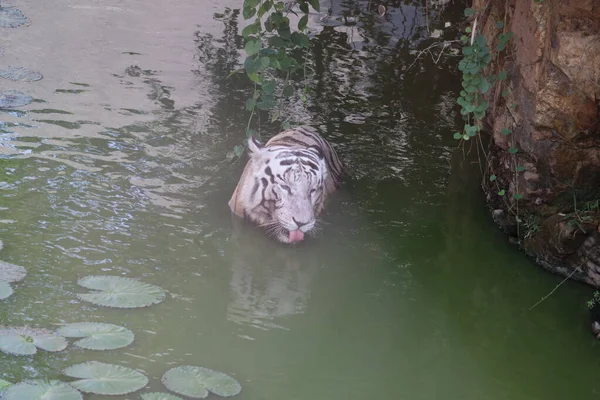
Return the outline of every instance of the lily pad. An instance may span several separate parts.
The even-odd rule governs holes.
[[[7,298],[11,295],[13,294],[13,290],[9,283],[8,283],[4,281],[0,280],[0,300],[6,299]]]
[[[73,343],[77,346],[85,349],[98,350],[104,350],[115,349],[127,346],[134,340],[134,334],[128,329],[117,325],[101,323],[85,323],[73,323],[65,325],[57,330],[57,334],[65,337],[74,338],[84,338]]]
[[[140,396],[144,400],[183,400],[182,398],[170,394],[157,392],[153,392],[149,393],[145,393]]]
[[[48,331],[41,329],[35,329],[23,327],[19,328],[0,328],[0,351],[10,354],[19,355],[32,355],[36,353],[38,348],[52,352],[60,351],[65,349],[67,345],[66,341],[63,337],[55,335]]]
[[[4,391],[7,388],[12,385],[12,383],[8,381],[1,379],[0,380],[0,392]]]
[[[16,282],[21,280],[25,277],[27,272],[25,268],[17,265],[11,264],[0,260],[0,280],[7,282]]]
[[[241,386],[237,380],[227,374],[206,368],[194,366],[179,366],[169,370],[163,375],[162,380],[163,384],[170,390],[176,393],[193,398],[206,398],[210,392],[225,397],[230,397],[239,394],[241,390]]]
[[[75,378],[80,378],[80,380],[70,382],[71,385],[81,391],[91,393],[106,395],[121,395],[134,392],[142,388],[148,384],[148,378],[143,374],[130,368],[125,367],[118,365],[108,364],[95,361],[92,361],[67,367],[63,372],[66,375]]]
[[[82,300],[88,301],[101,306],[123,308],[134,308],[143,307],[162,302],[166,296],[165,291],[160,287],[129,278],[113,276],[89,276],[79,280],[78,284],[84,287],[97,290],[96,292],[76,295]]]
[[[14,7],[0,7],[0,28],[15,28],[30,23],[30,21],[22,12],[22,11]]]
[[[41,80],[43,77],[41,73],[28,69],[24,67],[20,67],[8,66],[10,67],[0,69],[0,77],[14,81],[20,81],[24,82],[35,81]]]
[[[3,399],[8,400],[21,400],[25,399],[30,400],[82,400],[83,398],[82,394],[74,388],[68,384],[57,380],[46,381],[42,380],[34,380],[32,381],[19,383],[11,386],[3,392]]]
[[[32,97],[24,94],[24,93],[14,90],[9,90],[7,91],[0,92],[0,108],[8,108],[21,107],[29,104],[33,101]]]

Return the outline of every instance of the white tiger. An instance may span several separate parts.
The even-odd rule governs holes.
[[[248,219],[261,226],[266,228],[268,232],[280,241],[286,243],[294,243],[304,240],[304,236],[315,228],[316,218],[323,209],[326,198],[338,188],[344,171],[344,167],[333,147],[310,126],[301,126],[281,132],[270,139],[264,146],[254,138],[247,140],[250,157],[228,204],[232,212],[239,217]]]

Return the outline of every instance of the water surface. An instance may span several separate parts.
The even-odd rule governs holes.
[[[17,89],[32,95],[38,101],[22,109],[0,112],[0,172],[2,259],[27,267],[29,275],[0,307],[2,324],[51,327],[64,322],[96,321],[124,325],[137,335],[132,346],[110,352],[71,351],[20,358],[0,354],[1,379],[58,378],[61,367],[92,359],[139,368],[150,377],[149,391],[163,390],[159,377],[169,368],[183,364],[200,365],[233,374],[243,385],[240,399],[516,399],[590,399],[598,397],[599,348],[588,330],[585,305],[590,289],[568,282],[533,310],[528,309],[562,280],[537,268],[506,241],[489,218],[479,186],[475,159],[456,152],[452,135],[459,120],[454,103],[459,86],[455,59],[443,57],[437,64],[429,55],[414,63],[415,51],[433,29],[461,20],[462,4],[453,4],[442,14],[419,1],[390,2],[386,19],[364,12],[369,2],[335,1],[329,21],[319,22],[328,11],[312,15],[314,75],[309,82],[314,91],[305,104],[295,98],[283,109],[294,121],[316,125],[336,147],[350,170],[343,186],[327,206],[320,235],[295,247],[279,245],[249,226],[232,221],[226,204],[244,164],[230,161],[228,154],[242,139],[248,116],[243,105],[251,89],[243,78],[225,79],[243,61],[241,1],[109,1],[97,2],[13,0],[32,20],[31,26],[1,31],[2,65],[20,65],[43,72],[44,80],[30,83],[0,82],[2,89]],[[146,309],[112,310],[77,301],[77,280],[92,273],[136,277],[169,290],[168,300]],[[263,138],[278,132],[278,125],[264,123]],[[359,20],[348,25],[344,16]]]

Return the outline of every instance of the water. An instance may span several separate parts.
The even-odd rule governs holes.
[[[248,116],[242,109],[249,89],[242,79],[225,79],[244,57],[237,33],[245,23],[239,12],[241,1],[116,1],[92,2],[15,0],[32,21],[31,27],[1,31],[2,65],[21,65],[44,73],[43,81],[28,83],[0,82],[2,89],[18,89],[39,100],[19,111],[1,112],[1,236],[5,244],[1,259],[27,267],[29,274],[0,309],[2,324],[51,327],[64,322],[98,321],[125,325],[137,334],[134,343],[125,349],[105,352],[71,350],[55,354],[41,352],[31,358],[0,355],[1,379],[58,378],[62,367],[92,359],[139,368],[151,378],[148,390],[163,390],[159,377],[169,368],[183,364],[200,365],[233,374],[242,384],[241,399],[527,399],[597,398],[599,390],[600,349],[589,332],[585,303],[592,290],[569,282],[536,307],[529,309],[562,280],[537,268],[510,244],[491,222],[478,186],[477,166],[457,152],[451,136],[458,122],[454,100],[459,87],[454,58],[443,58],[436,64],[428,54],[413,66],[414,50],[429,30],[459,21],[463,5],[454,4],[442,15],[417,1],[389,3],[389,21],[362,14],[358,25],[344,26],[334,17],[355,15],[356,2],[334,2],[333,15],[324,28],[317,22],[324,14],[313,16],[315,76],[311,83],[315,91],[306,104],[295,100],[285,108],[287,114],[319,127],[336,146],[350,169],[343,186],[328,205],[321,235],[296,247],[281,246],[230,217],[227,203],[243,164],[227,162],[227,155],[242,137]],[[89,274],[111,274],[138,278],[169,290],[167,301],[145,309],[121,310],[101,308],[76,300],[77,280]],[[278,126],[265,124],[264,137],[278,132]],[[140,398],[138,393],[115,398]]]

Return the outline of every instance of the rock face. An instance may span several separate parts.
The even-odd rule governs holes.
[[[473,9],[477,12],[478,32],[485,34],[491,49],[498,43],[498,21],[504,21],[504,31],[512,31],[514,35],[497,63],[491,62],[488,73],[496,73],[502,68],[509,73],[503,87],[498,84],[486,94],[490,103],[487,118],[493,138],[489,159],[490,171],[498,177],[493,186],[484,184],[495,221],[518,240],[524,250],[541,265],[554,272],[600,287],[600,36],[600,0],[473,0]],[[506,188],[506,196],[498,196],[498,187]],[[503,128],[513,130],[511,135],[502,135]],[[518,148],[515,156],[507,151],[509,147]]]

